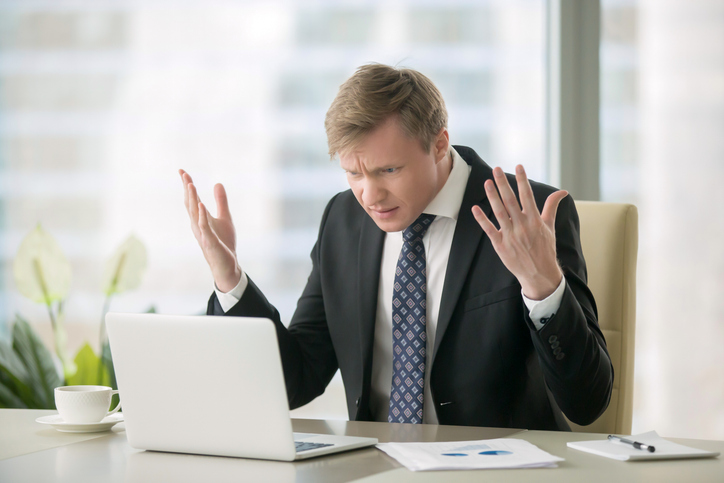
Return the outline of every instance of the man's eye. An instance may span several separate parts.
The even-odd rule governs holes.
[[[396,168],[387,168],[383,170],[386,173],[393,173],[398,169]]]

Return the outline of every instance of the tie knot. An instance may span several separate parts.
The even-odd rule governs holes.
[[[436,215],[427,214],[423,213],[407,228],[403,232],[403,238],[407,243],[413,244],[421,240],[434,219]]]

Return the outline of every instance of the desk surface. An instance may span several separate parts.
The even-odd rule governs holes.
[[[293,420],[294,431],[369,436],[376,437],[381,441],[444,441],[486,439],[508,437],[526,440],[553,454],[565,459],[556,469],[492,470],[441,472],[411,472],[380,451],[370,448],[292,463],[139,451],[128,446],[122,422],[109,432],[85,434],[61,433],[34,422],[37,417],[56,413],[49,411],[0,409],[0,481],[25,482],[48,481],[80,483],[87,482],[138,482],[143,481],[166,482],[205,481],[344,482],[350,481],[377,482],[479,482],[484,477],[485,481],[498,482],[534,481],[538,483],[576,481],[598,482],[631,481],[679,482],[683,481],[720,482],[724,480],[724,459],[634,462],[620,462],[568,449],[565,442],[606,438],[602,434],[512,430],[508,429],[309,420]],[[718,441],[675,439],[680,443],[699,448],[724,453],[724,442]]]

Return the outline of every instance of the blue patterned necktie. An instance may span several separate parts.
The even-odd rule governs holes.
[[[423,214],[403,232],[403,244],[396,269],[392,303],[393,369],[388,422],[403,423],[423,423],[424,379],[426,356],[426,259],[422,238],[434,219],[436,215]]]

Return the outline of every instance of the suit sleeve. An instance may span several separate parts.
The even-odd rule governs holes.
[[[545,378],[547,386],[559,407],[570,420],[580,425],[587,425],[596,420],[608,407],[613,385],[613,369],[603,335],[598,325],[594,298],[587,285],[587,274],[581,246],[579,221],[573,200],[569,195],[561,201],[556,218],[557,255],[566,279],[566,288],[558,311],[540,330],[536,329],[526,312],[526,319],[531,331],[531,335]]]
[[[310,255],[313,267],[288,329],[281,321],[280,314],[251,279],[243,295],[237,304],[224,314],[215,293],[210,298],[207,308],[207,315],[220,315],[270,318],[275,324],[283,368],[290,409],[301,407],[323,393],[338,367],[337,361],[327,324],[319,268],[322,236],[330,209],[336,197],[329,202],[324,214],[320,228],[319,237]]]

